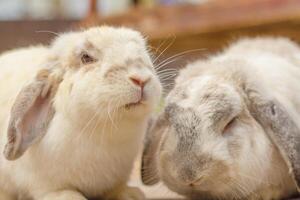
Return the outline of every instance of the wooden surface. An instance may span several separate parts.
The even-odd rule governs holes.
[[[133,8],[124,14],[108,17],[89,17],[81,24],[85,26],[104,24],[128,26],[136,29],[144,33],[150,40],[154,39],[165,38],[171,35],[179,36],[227,30],[235,28],[247,27],[290,20],[296,21],[300,20],[300,0],[216,0],[212,0],[207,3],[198,5],[187,5],[165,6],[150,8]]]
[[[200,49],[202,50],[186,53],[174,63],[170,63],[165,67],[179,68],[183,66],[187,63],[197,58],[205,57],[209,54],[219,51],[233,41],[241,37],[270,36],[284,36],[300,42],[300,0],[212,0],[205,4],[195,5],[168,6],[149,8],[133,8],[127,12],[116,16],[106,17],[98,17],[94,15],[79,23],[79,26],[107,25],[126,26],[136,29],[144,33],[153,49],[160,47],[156,54],[157,55],[164,51],[163,55],[158,63],[166,58],[185,51]],[[161,46],[162,42],[166,44]],[[165,49],[169,44],[169,48]]]
[[[4,50],[20,46],[25,46],[29,44],[48,43],[55,35],[48,33],[37,33],[37,31],[44,30],[59,32],[79,28],[83,26],[100,25],[119,25],[132,27],[143,32],[154,49],[160,46],[163,41],[167,45],[173,43],[166,50],[161,58],[162,59],[187,50],[196,49],[205,49],[202,51],[188,53],[176,62],[176,66],[172,63],[171,67],[179,67],[183,65],[191,59],[205,56],[208,54],[218,51],[231,42],[241,37],[250,36],[272,35],[289,37],[300,42],[300,0],[211,0],[211,3],[200,5],[191,5],[173,6],[155,7],[150,9],[146,8],[133,8],[127,12],[118,16],[104,17],[98,17],[94,14],[88,16],[83,22],[55,20],[57,21],[31,21],[9,22],[0,22],[0,42],[1,40],[0,52]],[[158,54],[167,46],[161,46],[157,54]]]

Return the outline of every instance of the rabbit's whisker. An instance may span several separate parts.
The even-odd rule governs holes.
[[[50,33],[56,35],[54,36],[59,36],[59,34],[55,32],[47,30],[38,30],[34,32],[39,33]]]
[[[161,65],[162,65],[167,62],[177,57],[180,57],[187,54],[196,52],[200,51],[204,51],[207,49],[203,48],[199,48],[197,49],[193,49],[184,51],[176,54],[167,58],[160,63],[156,68],[157,69],[159,69]]]
[[[175,42],[176,38],[175,34],[172,40],[166,47],[153,61],[154,64],[161,56],[161,54],[162,56],[164,52]]]

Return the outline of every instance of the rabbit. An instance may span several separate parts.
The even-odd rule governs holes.
[[[33,46],[14,50],[3,53],[0,57],[0,146],[2,153],[0,157],[0,197],[10,200],[22,199],[45,200],[85,200],[91,198],[100,198],[119,200],[141,200],[145,198],[143,192],[137,188],[127,186],[127,181],[130,175],[134,160],[142,146],[148,120],[154,109],[159,102],[161,91],[161,84],[154,68],[143,36],[138,32],[128,28],[101,26],[75,32],[60,33],[49,45]]]
[[[152,185],[161,181],[171,190],[192,199],[238,199],[265,200],[291,198],[298,194],[300,183],[300,130],[298,126],[300,111],[300,47],[289,39],[280,37],[241,38],[222,51],[205,59],[196,61],[187,65],[179,74],[175,81],[175,85],[165,100],[165,108],[157,117],[152,119],[147,131],[142,160],[141,173],[143,184]]]

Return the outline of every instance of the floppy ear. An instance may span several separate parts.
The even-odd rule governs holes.
[[[7,144],[5,145],[4,152],[5,157],[9,160],[13,160],[18,158],[25,152],[27,148],[35,142],[42,138],[46,132],[49,124],[51,120],[54,115],[54,110],[52,106],[52,97],[54,96],[57,89],[58,85],[61,81],[60,79],[56,79],[50,76],[50,70],[41,70],[32,82],[23,88],[21,90],[17,96],[11,110],[9,122],[7,132]]]
[[[289,171],[293,177],[299,193],[300,179],[300,130],[295,121],[291,117],[285,109],[276,99],[272,99],[254,90],[249,90],[247,94],[249,98],[249,109],[254,117],[260,124],[264,129],[273,143],[276,145],[289,168]]]
[[[144,149],[142,157],[141,176],[142,182],[146,185],[153,185],[159,182],[159,178],[157,170],[157,161],[159,148],[162,141],[162,140],[164,129],[166,125],[166,121],[163,115],[161,115],[155,119],[151,119],[149,122],[147,131],[145,141]]]

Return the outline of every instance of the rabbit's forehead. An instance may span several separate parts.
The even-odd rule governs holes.
[[[78,46],[77,49],[78,55],[82,52],[87,52],[101,61],[101,63],[111,63],[112,65],[125,64],[125,62],[136,60],[143,60],[148,62],[149,58],[148,53],[145,46],[138,44],[134,42],[120,43],[122,42],[112,42],[108,44],[102,45],[101,43],[89,42],[91,41],[87,42],[89,45],[81,45],[85,47]]]
[[[140,33],[131,29],[123,28],[103,27],[98,27],[96,28],[91,28],[84,32],[83,33],[86,37],[92,40],[97,41],[105,42],[116,41],[128,41],[133,40],[137,42],[142,42],[145,40],[144,39]]]
[[[144,43],[139,42],[133,39],[128,39],[110,38],[106,40],[102,39],[100,40],[94,39],[89,41],[92,45],[91,44],[87,52],[97,52],[97,55],[100,55],[101,64],[105,65],[105,64],[113,66],[127,66],[128,63],[133,64],[139,64],[139,65],[143,64],[152,65],[148,52]]]
[[[234,107],[241,107],[241,99],[240,95],[233,85],[219,79],[213,76],[207,75],[208,76],[203,76],[193,79],[190,83],[186,83],[186,87],[181,87],[181,93],[186,93],[180,96],[186,96],[179,101],[179,105],[183,107],[188,107],[197,108],[201,110],[206,109],[206,108],[212,111],[220,108],[224,109]]]
[[[123,53],[127,53],[126,52],[122,52],[124,48],[125,49],[129,49],[131,50],[145,48],[146,44],[146,43],[140,34],[139,34],[134,31],[129,30],[125,29],[112,29],[104,30],[106,31],[99,29],[101,30],[92,30],[85,33],[84,32],[85,40],[93,44],[93,46],[99,49],[104,52],[111,52],[112,50],[116,51],[118,50]]]

